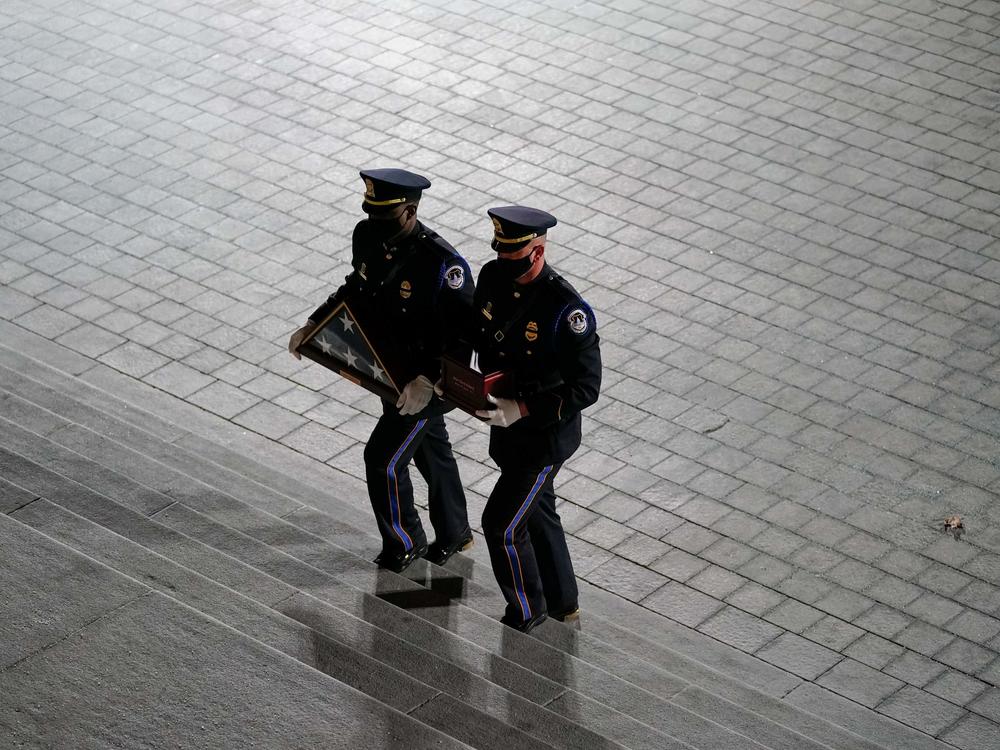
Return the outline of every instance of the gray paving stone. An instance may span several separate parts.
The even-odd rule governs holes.
[[[842,657],[835,652],[791,633],[785,633],[755,653],[758,657],[809,680],[814,680],[842,661]]]
[[[877,635],[867,633],[852,643],[843,651],[844,655],[852,658],[876,669],[885,669],[887,664],[906,652],[903,647]]]
[[[961,708],[910,686],[906,686],[879,705],[879,710],[909,726],[919,729],[932,735],[936,735],[942,730],[950,727],[967,714]]]
[[[944,665],[927,657],[921,655],[912,651],[906,651],[890,664],[884,667],[885,672],[918,687],[922,687],[930,681],[943,673],[946,669]]]
[[[718,599],[724,599],[728,596],[747,583],[746,579],[720,567],[712,565],[686,581],[688,585]]]
[[[876,706],[889,696],[897,692],[904,685],[900,681],[852,660],[847,659],[840,662],[817,680],[818,684],[828,688],[841,695],[867,706]]]
[[[643,599],[642,603],[649,608],[683,624],[693,627],[704,621],[724,606],[721,602],[675,582],[669,582]]]
[[[699,631],[717,638],[725,643],[729,643],[749,653],[754,653],[781,635],[782,630],[761,620],[754,616],[731,607],[726,607],[697,627]]]
[[[988,687],[981,681],[953,670],[948,670],[923,688],[928,692],[958,705],[966,705],[984,692]]]
[[[995,651],[983,647],[977,644],[960,638],[955,638],[947,646],[935,654],[934,658],[946,664],[969,674],[975,674],[992,662],[996,655]]]
[[[803,632],[804,636],[816,642],[820,643],[838,651],[842,651],[864,634],[864,630],[836,618],[827,616],[823,618]]]
[[[958,722],[955,726],[942,734],[941,739],[965,750],[987,750],[995,745],[997,738],[996,723],[975,714],[969,714]]]
[[[589,581],[594,584],[614,591],[620,595],[632,601],[639,601],[644,599],[662,586],[665,581],[664,577],[644,567],[616,557],[594,569],[587,576]]]
[[[621,543],[630,535],[628,529],[610,519],[598,516],[591,511],[586,516],[589,522],[584,524],[575,524],[574,533],[580,538],[605,549],[610,549]]]
[[[642,533],[635,533],[611,549],[613,553],[627,560],[648,568],[653,562],[662,558],[670,552],[670,547],[659,541]]]
[[[793,568],[779,559],[762,553],[740,567],[738,572],[746,577],[766,586],[773,586],[793,572]]]
[[[265,402],[261,402],[233,418],[235,422],[273,438],[279,438],[304,424],[303,418],[298,415]]]

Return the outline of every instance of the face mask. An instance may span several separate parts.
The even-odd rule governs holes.
[[[497,267],[503,276],[509,280],[513,281],[522,276],[530,270],[533,264],[531,253],[527,254],[529,255],[516,259],[510,259],[498,258]]]

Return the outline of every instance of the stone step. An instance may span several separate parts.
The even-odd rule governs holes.
[[[234,628],[265,644],[335,678],[474,747],[573,748],[600,748],[604,750],[621,747],[592,733],[583,732],[566,719],[535,704],[558,696],[563,690],[553,683],[533,702],[498,687],[454,664],[420,649],[300,591],[268,607],[43,498],[12,512],[13,518],[82,553]]]
[[[96,445],[97,460],[150,485],[166,486],[171,497],[188,498],[218,521],[247,528],[248,524],[253,527],[252,535],[267,543],[257,550],[258,556],[247,558],[250,549],[244,539],[230,539],[228,548],[219,547],[227,541],[216,533],[208,539],[191,532],[188,526],[179,529],[256,567],[264,566],[270,548],[278,547],[293,556],[337,574],[338,578],[363,590],[371,584],[371,567],[353,565],[341,550],[317,537],[304,537],[293,527],[274,526],[277,520],[256,516],[235,499],[205,489],[203,485],[189,485],[175,472],[156,471],[160,466],[118,444],[74,424],[55,427],[52,412],[46,412],[39,420],[58,444],[79,451],[91,451]],[[684,741],[696,745],[702,741],[710,741],[722,748],[734,741],[719,724],[774,748],[818,746],[797,733],[723,700],[717,701],[709,717],[690,712],[670,699],[687,685],[640,658],[631,656],[593,638],[588,633],[574,634],[558,626],[539,629],[539,636],[558,651],[573,653],[594,665],[662,698],[664,702],[653,714],[642,710],[649,702],[623,696],[614,708],[667,733],[682,732]],[[475,606],[474,594],[488,598],[489,594],[477,587],[466,586],[462,602]],[[46,448],[22,436],[21,453],[47,452]],[[157,514],[157,518],[170,526],[172,516],[181,513],[173,506]],[[31,405],[21,401],[18,413],[22,419],[30,419]],[[103,417],[105,432],[114,429]],[[267,561],[272,565],[287,565],[286,561]],[[206,504],[213,506],[214,511],[206,510]],[[213,530],[199,529],[203,535]]]
[[[591,594],[588,590],[587,630],[589,635],[619,646],[625,651],[654,659],[658,665],[694,684],[671,698],[680,704],[715,717],[719,707],[730,712],[729,723],[735,728],[746,725],[749,720],[764,717],[777,724],[788,726],[820,743],[833,747],[872,748],[876,745],[775,697],[784,695],[795,688],[801,681],[773,667],[627,602],[628,618],[622,618],[621,600],[607,592],[593,591],[605,598],[600,610],[606,617],[594,617],[589,605]],[[199,457],[208,453],[217,468],[219,462],[235,462],[243,473],[251,466],[260,485],[278,481],[283,492],[290,488],[304,499],[314,500],[322,491],[244,457],[228,448],[192,435],[178,435],[169,422],[163,419],[153,430],[178,445],[183,444],[198,448]],[[858,706],[858,711],[872,714],[868,720],[885,724],[880,736],[907,743],[906,747],[942,747],[939,743]],[[298,525],[308,527],[305,517],[325,527],[322,536],[338,530],[331,527],[331,519],[305,505],[285,517]],[[84,388],[89,394],[88,399],[108,408],[122,402],[98,390]],[[44,368],[49,383],[55,386],[71,382],[66,374]],[[145,425],[160,418],[146,416],[145,411],[125,410],[128,417]],[[369,534],[360,531],[352,536],[341,534],[333,538],[360,540],[353,551],[362,551]],[[627,629],[636,613],[655,627]],[[766,688],[770,697],[731,678],[734,674],[746,683]],[[457,558],[448,566],[466,574],[465,561]],[[138,391],[150,391],[149,387],[130,381],[128,388]],[[13,354],[4,359],[0,352],[0,361],[16,364],[21,355]],[[370,520],[355,511],[355,523],[370,525]],[[497,601],[494,584],[481,591]],[[477,559],[484,563],[485,546],[480,546]],[[480,564],[478,573],[491,575],[488,566]],[[201,477],[210,483],[216,475],[203,472]],[[663,635],[657,643],[650,643],[649,635]],[[340,509],[351,507],[333,500],[331,504]],[[835,722],[842,716],[839,712],[828,716]],[[114,379],[128,380],[115,373]],[[894,738],[897,729],[903,736]]]
[[[468,746],[223,624],[85,556],[6,515],[0,514],[0,671],[0,721],[9,747],[146,747],[152,738],[172,747],[228,748],[248,746],[295,748],[463,748]]]
[[[282,574],[295,580],[294,586],[238,561],[190,537],[170,529],[20,455],[0,447],[0,469],[14,484],[31,487],[31,491],[104,527],[250,597],[270,605],[293,618],[312,617],[303,613],[302,598],[310,596],[338,608],[353,609],[356,615],[377,625],[385,622],[410,639],[425,642],[438,656],[460,662],[476,661],[477,647],[390,603],[398,593],[397,582],[391,582],[382,596],[368,595],[338,584],[333,577],[289,559]],[[615,747],[598,736],[613,733],[630,748],[685,748],[690,747],[606,706],[556,685],[554,691],[525,670],[511,669],[498,652],[482,652],[478,660],[489,677],[514,682],[532,681],[533,696],[568,721],[546,723],[530,712],[516,710],[525,704],[516,700],[497,701],[497,705],[523,723],[550,731],[557,727],[560,733],[552,739],[568,747]],[[565,682],[572,678],[573,664],[551,665],[562,669]],[[465,692],[471,683],[456,669],[455,681]],[[530,639],[496,624],[507,638]],[[724,744],[719,747],[759,747],[742,739],[740,744]],[[201,523],[212,527],[211,520],[201,516]],[[255,547],[254,540],[244,537],[244,543]],[[622,699],[636,699],[635,691]],[[200,514],[187,510],[192,519]],[[507,651],[518,650],[508,644]]]
[[[0,513],[9,513],[35,500],[38,497],[27,491],[0,478]]]

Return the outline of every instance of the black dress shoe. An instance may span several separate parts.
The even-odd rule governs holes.
[[[533,628],[547,619],[547,614],[543,612],[526,621],[509,619],[506,615],[499,620],[503,624],[524,633],[529,633]]]
[[[470,529],[462,537],[455,541],[447,544],[441,544],[436,540],[431,544],[425,557],[428,561],[437,565],[443,565],[456,553],[470,549],[474,543],[474,539]]]
[[[394,553],[388,553],[384,552],[378,555],[374,561],[380,568],[387,569],[397,573],[401,573],[411,564],[417,559],[424,556],[427,552],[428,548],[426,544],[413,547],[409,551]]]

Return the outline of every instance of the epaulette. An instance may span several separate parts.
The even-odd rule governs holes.
[[[417,235],[417,240],[425,247],[433,251],[440,258],[442,262],[449,262],[459,253],[448,242],[434,231],[424,227]]]
[[[582,298],[572,285],[559,274],[553,270],[547,279],[550,285],[559,293],[564,305],[569,305],[575,302],[583,302]]]

